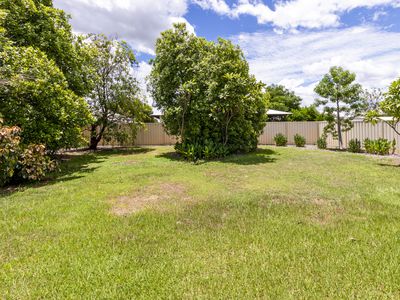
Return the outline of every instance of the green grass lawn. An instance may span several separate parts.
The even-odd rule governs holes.
[[[400,298],[400,168],[397,162],[353,154],[291,148],[261,148],[255,153],[196,165],[177,160],[169,146],[155,148],[105,151],[94,154],[72,155],[62,165],[62,174],[40,184],[0,192],[0,299],[77,299],[234,298],[334,299],[365,298]]]

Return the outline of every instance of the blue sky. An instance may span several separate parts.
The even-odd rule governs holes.
[[[301,96],[305,105],[313,103],[315,97],[313,90],[319,79],[334,65],[341,65],[356,73],[359,82],[366,88],[386,88],[391,81],[400,76],[400,0],[254,0],[78,0],[54,0],[55,6],[63,9],[71,14],[74,31],[78,33],[104,33],[110,35],[115,35],[128,41],[135,51],[140,62],[139,67],[135,72],[144,85],[144,78],[151,71],[148,61],[154,53],[154,44],[161,31],[170,28],[173,22],[185,22],[196,35],[215,41],[218,37],[228,38],[241,46],[249,63],[251,72],[260,80],[268,84],[283,84]]]

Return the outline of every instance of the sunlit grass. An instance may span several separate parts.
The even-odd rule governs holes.
[[[69,157],[63,165],[62,174],[40,184],[1,192],[0,201],[0,298],[12,299],[63,298],[77,299],[112,298],[126,299],[131,298],[295,298],[400,298],[400,169],[394,161],[377,159],[361,155],[289,148],[263,148],[252,154],[232,157],[221,161],[193,164],[178,160],[169,147],[109,151]]]

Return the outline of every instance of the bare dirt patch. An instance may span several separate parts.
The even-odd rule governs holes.
[[[130,195],[119,197],[111,201],[112,206],[110,211],[117,216],[124,216],[136,213],[146,209],[164,210],[170,205],[179,205],[190,202],[191,198],[187,193],[187,187],[180,183],[160,183],[162,184],[148,186],[144,187]]]
[[[345,214],[345,209],[340,204],[327,201],[321,202],[321,199],[318,199],[318,201],[314,202],[315,209],[311,216],[309,217],[309,221],[314,224],[323,225],[328,225],[334,223],[339,218]]]

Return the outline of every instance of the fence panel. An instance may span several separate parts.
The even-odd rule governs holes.
[[[352,129],[348,131],[343,133],[343,144],[345,148],[347,148],[350,140],[353,139],[357,139],[363,142],[367,138],[374,140],[381,138],[387,139],[391,141],[395,138],[397,145],[397,153],[400,153],[400,136],[396,134],[392,128],[383,122],[379,122],[378,124],[374,125],[361,121],[355,121]],[[327,138],[327,142],[328,148],[338,148],[338,140],[333,138],[329,133]],[[325,122],[320,122],[319,127],[319,131],[322,135],[323,130],[327,123]],[[400,126],[397,127],[400,129]]]
[[[273,138],[274,138],[276,134],[281,133],[287,136],[287,124],[285,124],[289,122],[268,122],[264,128],[264,129],[259,139],[259,144],[265,145],[269,145],[274,144],[274,142]]]
[[[273,139],[276,134],[281,133],[285,135],[288,139],[288,144],[294,144],[294,135],[299,134],[305,137],[307,144],[316,144],[318,138],[323,132],[326,122],[268,122],[259,138],[259,145],[274,145]],[[346,148],[351,139],[358,139],[363,142],[366,138],[372,139],[385,138],[391,141],[396,138],[398,148],[397,152],[400,153],[400,137],[387,125],[383,122],[374,125],[360,121],[356,121],[352,130],[343,133],[343,143]],[[148,123],[142,128],[138,130],[137,136],[133,144],[137,146],[154,145],[172,145],[176,143],[177,139],[173,136],[169,136],[165,131],[162,123]],[[330,135],[327,136],[327,143],[329,148],[338,148],[338,141]],[[118,145],[116,141],[108,142],[102,141],[101,145]],[[132,142],[126,145],[128,147]]]
[[[176,137],[168,135],[165,131],[163,125],[160,123],[148,123],[142,128],[138,131],[135,141],[134,145],[171,145],[175,144],[177,140]]]

